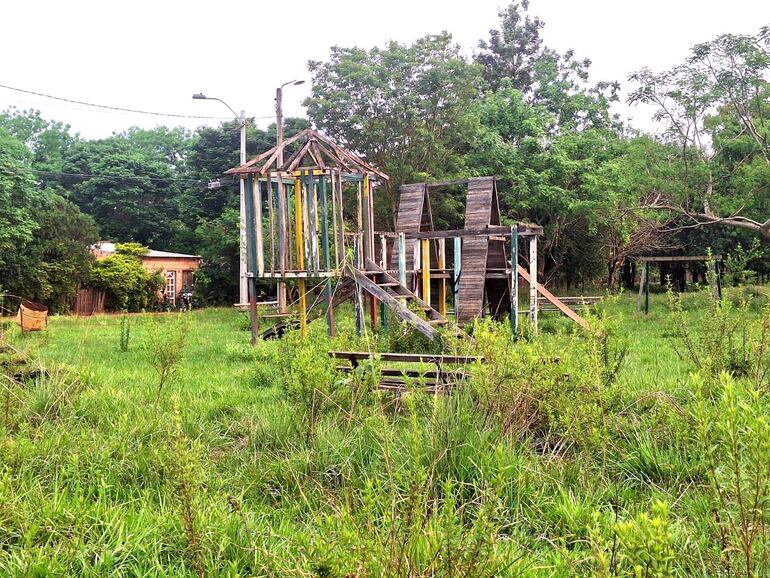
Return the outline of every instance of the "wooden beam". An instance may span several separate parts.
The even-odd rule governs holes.
[[[636,259],[641,262],[676,262],[719,261],[723,260],[721,255],[714,255],[710,256],[706,255],[704,256],[661,256],[639,257]]]
[[[586,329],[590,328],[587,321],[581,317],[562,302],[562,301],[541,285],[534,283],[538,292],[555,306],[560,312]],[[529,274],[526,269],[519,265],[518,264],[517,269],[518,274],[531,286],[533,285]]]
[[[499,236],[506,239],[510,234],[510,227],[493,225],[482,229],[456,229],[440,231],[431,231],[405,232],[407,239],[433,239],[463,237],[486,237]],[[534,225],[522,224],[517,225],[519,236],[537,236],[543,233],[542,227]]]
[[[338,359],[369,359],[376,357],[382,361],[393,362],[424,363],[457,365],[461,365],[484,361],[484,357],[474,356],[448,355],[425,354],[419,353],[413,354],[384,352],[380,353],[349,351],[328,351],[330,357]]]

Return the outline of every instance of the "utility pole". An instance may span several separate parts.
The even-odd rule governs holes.
[[[239,300],[238,305],[242,306],[249,303],[248,290],[248,285],[246,275],[248,268],[247,263],[246,226],[245,186],[244,179],[239,178],[240,188],[240,195],[239,212],[240,216],[239,227]],[[243,165],[246,161],[246,120],[245,111],[241,110],[240,115],[236,115],[235,111],[224,101],[215,97],[208,97],[202,93],[192,94],[192,98],[196,100],[214,100],[218,101],[227,107],[233,114],[239,122],[240,126],[240,164]]]
[[[284,161],[283,151],[281,147],[283,142],[282,93],[283,85],[276,89],[276,125],[278,154],[277,158],[278,176],[278,194],[283,200],[285,196],[283,181],[280,171]],[[277,300],[279,313],[283,314],[287,312],[287,294],[285,282],[279,282],[277,288]],[[281,255],[282,262],[279,264],[279,268],[283,274],[285,267],[285,255]],[[284,236],[285,226],[280,229],[279,234]],[[281,246],[286,247],[285,241]],[[267,186],[273,186],[269,182]]]
[[[239,178],[240,189],[239,250],[239,306],[248,303],[248,288],[246,275],[247,271],[246,240],[245,182],[243,178]],[[243,165],[246,161],[246,124],[245,111],[241,109],[240,116],[240,164]]]
[[[284,162],[284,158],[283,151],[281,147],[283,143],[283,127],[282,100],[283,88],[288,85],[300,85],[304,83],[304,80],[293,80],[283,84],[276,89],[276,129],[278,153],[277,158],[277,166],[280,170]],[[277,297],[279,313],[287,313],[287,297],[286,286],[284,282],[279,282],[277,288]],[[284,189],[283,178],[279,171],[278,176],[278,194],[282,200],[287,197]],[[281,256],[282,262],[278,265],[282,273],[285,271],[285,254]],[[285,224],[281,229],[280,235],[287,235]],[[287,237],[282,244],[283,247],[287,247]]]

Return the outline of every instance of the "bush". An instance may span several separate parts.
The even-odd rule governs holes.
[[[147,252],[147,248],[135,243],[116,245],[116,253],[96,262],[91,273],[91,286],[107,291],[108,297],[108,307],[113,310],[141,311],[157,302],[156,294],[163,285],[163,277],[158,273],[150,273],[144,269],[140,257]]]

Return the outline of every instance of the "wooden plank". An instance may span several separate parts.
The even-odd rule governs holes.
[[[438,336],[437,332],[429,323],[418,316],[384,289],[380,287],[359,270],[348,266],[348,273],[355,278],[357,286],[371,295],[379,299],[401,319],[415,327],[421,333],[432,340]]]
[[[583,328],[588,329],[588,324],[584,319],[563,303],[554,295],[544,287],[542,285],[535,283],[538,292],[550,302],[556,306],[559,311],[572,320],[579,324]],[[531,284],[531,279],[529,274],[526,269],[519,265],[517,265],[517,269],[518,273],[526,282]]]
[[[354,359],[358,360],[378,358],[382,361],[391,362],[420,363],[430,363],[444,365],[461,365],[484,361],[484,357],[476,356],[448,355],[421,353],[401,353],[381,352],[349,351],[333,350],[328,352],[330,357],[338,359]]]
[[[638,257],[637,260],[641,262],[678,262],[701,261],[722,261],[722,255],[711,255],[713,256],[704,255],[700,256],[662,256]]]
[[[487,237],[500,236],[502,238],[510,234],[510,227],[506,226],[490,225],[491,226],[482,227],[475,229],[454,229],[438,231],[428,231],[406,232],[406,239],[435,239],[461,237]],[[519,236],[541,235],[543,231],[542,227],[530,225],[520,224],[518,227]]]

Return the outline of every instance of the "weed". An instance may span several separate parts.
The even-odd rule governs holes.
[[[120,327],[119,346],[121,352],[127,352],[129,348],[130,333],[131,327],[131,322],[129,316],[126,314],[122,314],[120,321]]]
[[[165,323],[154,322],[148,329],[145,347],[148,354],[150,363],[158,376],[158,382],[155,402],[159,401],[165,385],[173,379],[177,373],[182,359],[187,341],[187,334],[189,330],[189,324],[186,316],[179,316],[177,322]]]

